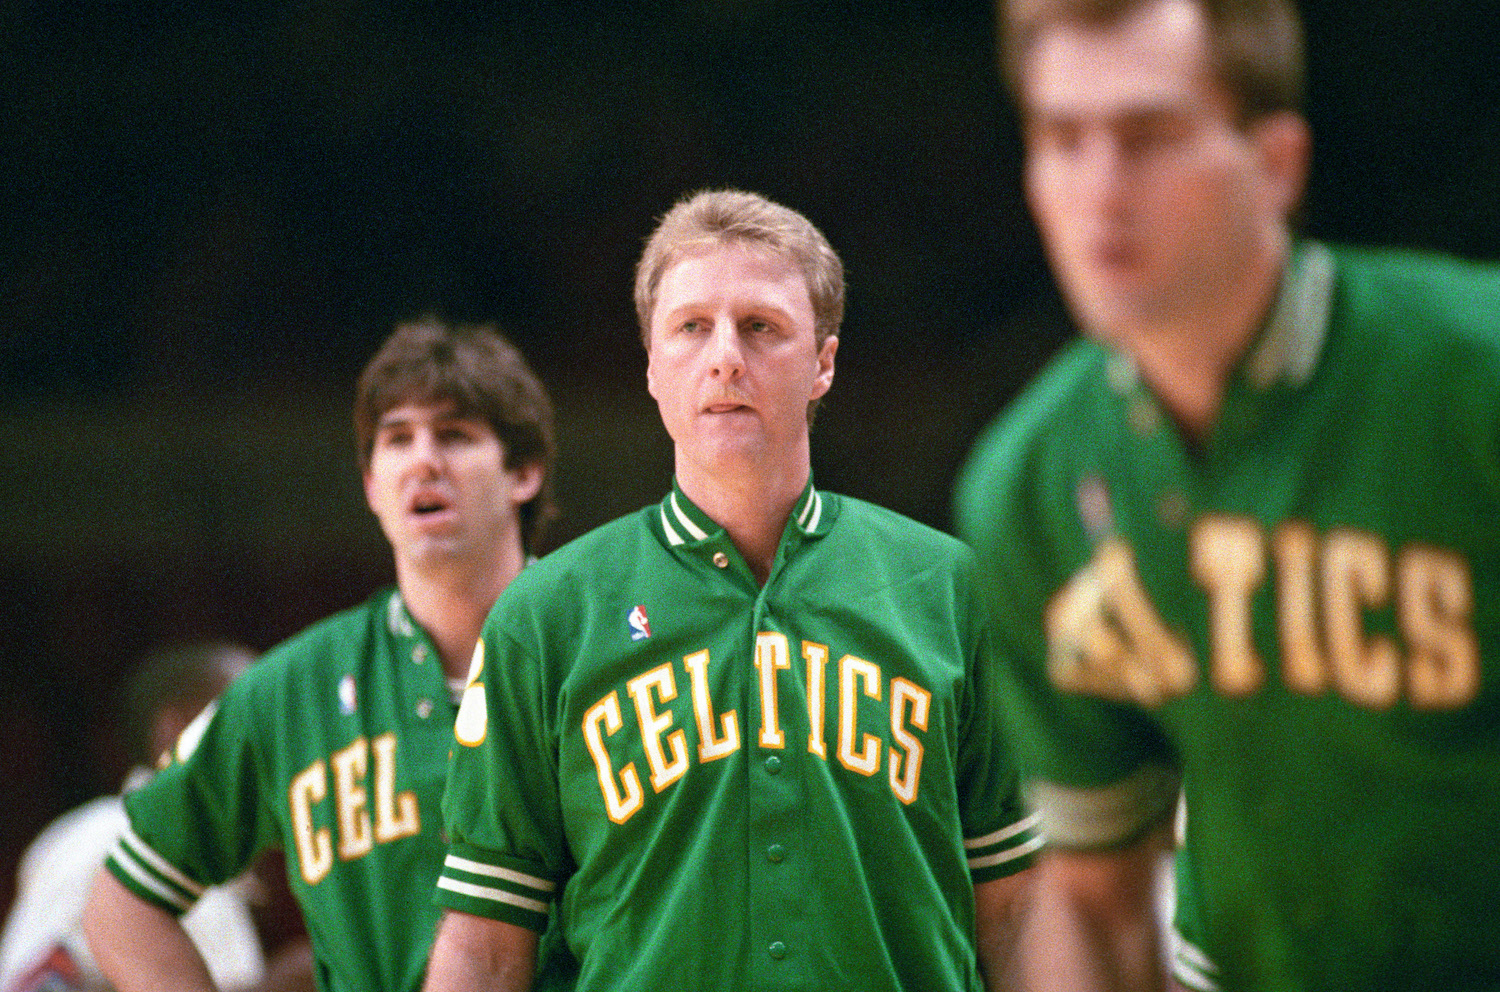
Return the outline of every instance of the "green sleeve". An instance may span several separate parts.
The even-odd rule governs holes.
[[[524,650],[493,617],[485,629],[457,721],[443,813],[450,844],[435,898],[444,907],[541,930],[545,929],[551,903],[568,867],[559,793],[556,745],[545,673],[534,653]]]
[[[1036,414],[1023,408],[1003,416],[981,439],[961,477],[956,496],[955,519],[958,532],[976,554],[982,595],[996,628],[995,694],[1004,717],[1005,731],[1022,774],[1029,802],[1040,810],[1049,841],[1087,847],[1123,843],[1169,810],[1176,794],[1177,756],[1158,724],[1141,709],[1096,697],[1060,691],[1048,680],[1045,616],[1048,601],[1092,558],[1093,546],[1076,521],[1075,495],[1063,481],[1076,476],[1076,468],[1065,463],[1066,453],[1050,449],[1035,432]]]
[[[965,642],[969,650],[966,695],[958,756],[960,815],[970,873],[977,883],[1015,873],[1031,866],[1042,841],[1036,820],[1023,805],[1019,777],[1005,734],[1004,717],[995,682],[997,659],[993,634],[986,612],[970,582],[959,585],[960,616],[966,618]],[[971,562],[966,559],[963,578],[971,577]]]
[[[263,806],[256,750],[259,737],[253,671],[242,677],[188,727],[167,757],[169,763],[124,800],[130,826],[108,856],[107,868],[137,895],[167,911],[179,914],[190,908],[207,886],[224,882],[242,873],[259,851],[274,841],[274,826]]]

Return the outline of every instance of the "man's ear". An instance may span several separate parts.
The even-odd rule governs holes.
[[[829,335],[820,346],[817,358],[818,368],[818,373],[813,386],[813,399],[819,398],[827,393],[831,387],[835,370],[835,357],[840,338],[836,335]]]
[[[546,474],[543,465],[539,462],[527,462],[505,470],[512,477],[511,499],[518,506],[536,497],[544,484]]]
[[[1260,156],[1265,192],[1281,217],[1290,218],[1298,209],[1305,193],[1310,165],[1312,140],[1309,126],[1301,115],[1292,111],[1281,111],[1262,118],[1251,125],[1251,136]]]

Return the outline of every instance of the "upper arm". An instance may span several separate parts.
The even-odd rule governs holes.
[[[531,987],[536,962],[538,934],[531,929],[501,921],[451,910],[444,913],[434,945],[424,988],[425,992],[442,992],[483,988],[501,992],[524,992]]]
[[[122,992],[151,988],[171,988],[188,992],[210,992],[214,987],[204,960],[176,917],[138,896],[107,871],[98,871],[83,915],[83,928],[100,971]]]

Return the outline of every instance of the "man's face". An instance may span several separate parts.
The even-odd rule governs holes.
[[[764,472],[792,457],[804,457],[809,443],[808,405],[831,387],[838,339],[834,335],[817,345],[813,310],[806,279],[793,261],[747,246],[731,244],[689,253],[666,270],[661,279],[651,320],[648,348],[648,386],[676,448],[679,472],[696,469],[713,477],[739,471]]]
[[[451,400],[434,403],[408,403],[388,409],[378,420],[369,466],[363,475],[366,497],[399,561],[417,567],[467,562],[482,563],[493,560],[502,543],[519,540],[519,507],[539,491],[543,473],[535,464],[506,469],[504,447],[485,419],[458,415]]]
[[[1190,0],[1157,0],[1110,26],[1059,24],[1043,29],[1023,63],[1022,105],[1026,151],[1025,188],[1055,275],[1081,323],[1110,337],[1138,326],[1186,321],[1229,293],[1255,257],[1284,239],[1287,190],[1277,183],[1258,130],[1241,128],[1231,96],[1210,72],[1206,20]]]

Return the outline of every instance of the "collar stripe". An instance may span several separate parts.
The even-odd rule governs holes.
[[[709,535],[688,516],[679,503],[677,494],[674,490],[669,497],[672,509],[679,522],[692,539],[699,541],[707,539]]]
[[[687,542],[672,528],[667,516],[665,506],[661,506],[659,510],[661,522],[670,546],[679,546]]]
[[[712,540],[723,535],[723,530],[675,487],[657,507],[658,516],[667,545],[673,547]],[[807,490],[793,509],[793,526],[805,536],[818,536],[819,528],[825,525],[825,510],[831,510],[823,496],[809,483]]]
[[[821,515],[822,507],[822,499],[815,489],[810,489],[809,498],[798,519],[798,524],[807,534],[815,531]]]

